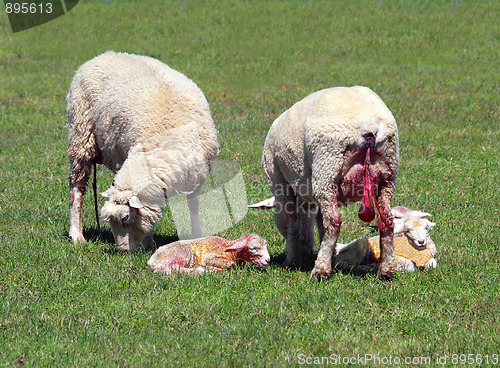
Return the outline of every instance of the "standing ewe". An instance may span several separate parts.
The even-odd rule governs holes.
[[[67,108],[69,135],[69,145],[67,153],[70,161],[70,238],[75,242],[85,242],[82,230],[81,209],[83,197],[93,163],[103,164],[115,173],[114,183],[103,195],[109,198],[101,211],[102,218],[110,225],[119,250],[133,251],[141,241],[146,245],[152,241],[153,228],[161,217],[166,198],[180,193],[189,193],[188,200],[194,236],[201,236],[198,214],[198,200],[196,196],[209,174],[211,163],[218,151],[218,142],[208,103],[203,93],[190,79],[157,60],[149,57],[109,51],[81,65],[73,80],[67,98]]]
[[[152,272],[161,272],[166,274],[170,274],[174,271],[190,273],[201,273],[205,271],[221,271],[232,266],[236,263],[243,264],[246,262],[250,262],[260,267],[264,267],[268,265],[270,261],[270,257],[267,248],[267,242],[262,238],[255,234],[251,234],[242,237],[234,241],[227,240],[223,238],[215,236],[191,240],[182,240],[160,247],[152,256],[147,263],[148,269]]]
[[[381,259],[378,276],[384,279],[391,279],[395,270],[395,266],[391,209],[390,204],[396,185],[399,157],[398,131],[394,117],[381,99],[369,88],[357,86],[352,88],[340,87],[318,91],[298,102],[276,119],[269,130],[265,143],[262,159],[262,165],[276,200],[275,222],[282,235],[286,238],[286,266],[302,266],[313,253],[314,241],[313,231],[315,218],[317,223],[321,242],[320,249],[311,276],[315,278],[330,277],[335,246],[341,228],[341,219],[338,206],[360,201],[366,192],[364,184],[369,187],[380,207],[378,222],[380,231]],[[372,164],[368,172],[368,161]]]

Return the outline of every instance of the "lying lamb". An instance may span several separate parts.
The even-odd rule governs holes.
[[[428,220],[431,216],[430,214],[412,210],[399,206],[392,209],[395,226],[394,231],[395,257],[397,265],[396,270],[412,272],[417,268],[437,268],[437,262],[435,258],[437,251],[434,243],[428,233],[436,224]],[[352,269],[363,271],[369,271],[375,268],[380,258],[380,252],[379,237],[363,238],[357,239],[348,244],[337,244],[336,253],[334,260],[334,265],[339,269],[348,271]]]
[[[330,277],[335,246],[342,223],[338,206],[350,204],[363,199],[360,217],[363,221],[371,221],[375,215],[372,202],[372,197],[379,208],[378,224],[380,232],[381,252],[378,277],[389,280],[397,267],[394,258],[393,225],[390,203],[395,190],[399,158],[398,130],[394,117],[382,100],[369,88],[357,86],[352,88],[340,87],[318,91],[298,102],[278,117],[273,123],[266,138],[262,159],[262,166],[276,200],[275,213],[275,223],[286,240],[286,266],[300,266],[307,264],[307,259],[313,256],[314,240],[313,232],[315,219],[318,226],[321,244],[311,276],[315,278]]]
[[[267,248],[267,242],[262,238],[255,234],[251,234],[242,237],[234,241],[227,240],[223,238],[215,236],[191,240],[182,240],[159,247],[146,264],[151,272],[157,272],[169,274],[175,271],[190,273],[202,273],[206,271],[220,271],[229,268],[235,264],[242,265],[247,261],[260,267],[264,267],[268,265],[270,261],[270,257]]]
[[[149,57],[109,51],[83,64],[76,73],[67,96],[67,110],[69,134],[69,144],[67,154],[70,161],[70,225],[69,236],[75,242],[84,243],[81,215],[82,202],[92,165],[103,164],[115,173],[114,183],[103,195],[109,198],[101,211],[102,218],[110,225],[119,250],[134,250],[140,242],[147,246],[152,242],[153,229],[161,217],[166,198],[181,193],[188,194],[188,205],[190,210],[193,236],[201,237],[198,194],[209,173],[211,164],[218,151],[217,135],[206,97],[193,81],[159,61]]]

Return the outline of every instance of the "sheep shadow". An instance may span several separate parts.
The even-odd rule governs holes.
[[[83,233],[84,236],[87,241],[98,242],[105,244],[106,246],[103,251],[108,254],[120,254],[125,253],[118,250],[116,246],[115,240],[112,231],[109,229],[98,229],[94,227],[84,228]],[[173,236],[157,234],[153,234],[153,239],[154,243],[152,247],[148,248],[140,247],[134,252],[153,253],[159,247],[179,240],[177,235]],[[69,238],[69,234],[66,234],[66,238],[70,239]]]
[[[286,256],[286,252],[279,253],[281,254],[271,256],[271,258],[270,265],[271,265],[287,269],[290,271],[308,273],[312,271],[316,257],[316,255],[315,255],[304,262],[304,263],[305,264],[300,267],[296,267],[288,268],[285,266]]]
[[[378,265],[374,264],[375,265],[358,265],[356,266],[352,265],[348,267],[343,267],[339,265],[333,265],[332,270],[332,276],[337,273],[339,273],[361,277],[371,276],[376,275],[378,269]],[[315,262],[317,254],[317,252],[315,252],[312,257],[309,258],[302,267],[289,268],[288,270],[292,272],[299,272],[309,274],[314,267]],[[286,269],[285,265],[286,255],[286,251],[276,255],[271,256],[270,266],[271,265],[279,267]]]

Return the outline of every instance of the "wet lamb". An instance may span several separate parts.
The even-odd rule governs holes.
[[[202,273],[206,271],[221,271],[231,267],[236,264],[242,266],[245,262],[249,262],[263,268],[268,265],[270,261],[270,257],[267,248],[267,242],[262,238],[255,234],[250,234],[233,241],[228,240],[220,237],[214,236],[190,240],[182,240],[159,247],[147,263],[148,269],[152,272],[170,274],[173,272]]]

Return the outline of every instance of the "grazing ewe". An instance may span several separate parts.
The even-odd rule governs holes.
[[[154,226],[161,217],[166,197],[188,192],[188,203],[191,215],[193,236],[201,236],[198,210],[199,204],[197,195],[209,174],[211,163],[218,152],[218,142],[208,103],[203,93],[190,79],[159,61],[149,57],[109,51],[83,64],[76,73],[67,96],[67,108],[69,135],[69,145],[67,153],[70,161],[70,238],[75,242],[85,242],[82,230],[81,209],[83,197],[92,166],[96,163],[103,164],[115,173],[114,183],[103,195],[109,198],[101,211],[102,218],[110,225],[119,250],[133,251],[141,241],[146,246],[150,245]]]
[[[380,206],[378,224],[380,230],[381,258],[378,276],[383,279],[391,279],[395,270],[394,250],[391,209],[390,204],[396,185],[399,157],[398,131],[394,117],[381,99],[369,88],[357,86],[352,88],[340,87],[318,91],[298,102],[276,119],[269,130],[265,143],[262,159],[262,165],[276,200],[275,221],[279,230],[286,240],[286,267],[303,266],[313,254],[314,240],[313,231],[315,218],[317,223],[321,242],[320,248],[311,276],[315,278],[330,277],[335,246],[341,228],[341,219],[338,206],[351,204],[363,198],[364,212],[360,211],[360,218],[366,221],[372,221],[374,213],[369,194],[373,195]],[[366,216],[369,211],[373,216]]]
[[[416,267],[431,268],[437,268],[437,262],[435,258],[437,251],[434,243],[428,233],[436,224],[428,220],[431,214],[411,210],[400,206],[392,209],[395,224],[394,231],[395,256],[398,270],[411,272],[415,271]],[[357,269],[364,270],[357,267],[360,265],[372,265],[379,261],[380,254],[379,237],[363,238],[357,239],[348,244],[337,244],[336,253],[334,260],[336,267],[343,270]]]
[[[242,237],[234,241],[227,240],[223,238],[215,236],[191,240],[181,240],[158,248],[147,263],[149,271],[170,274],[174,271],[193,273],[201,273],[205,271],[221,271],[234,265],[235,263],[241,265],[246,262],[250,262],[260,267],[264,267],[268,265],[270,261],[270,257],[267,248],[267,242],[262,238],[255,234],[251,234]]]

